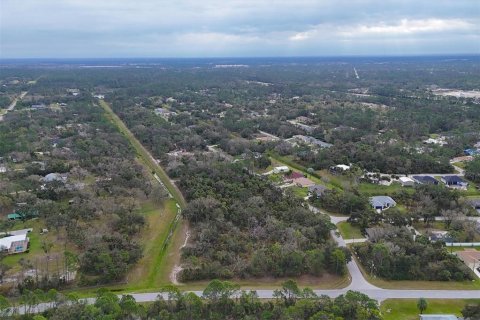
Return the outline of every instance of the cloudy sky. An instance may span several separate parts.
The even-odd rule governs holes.
[[[169,1],[159,0],[0,0],[0,58],[142,57],[299,56],[370,55],[408,55],[423,54],[480,53],[480,0],[331,0],[173,0]]]

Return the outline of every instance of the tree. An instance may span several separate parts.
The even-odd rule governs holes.
[[[2,295],[0,295],[0,316],[5,317],[10,313],[11,309],[9,301]]]
[[[469,320],[480,319],[480,303],[476,303],[478,304],[468,304],[463,308],[461,312],[465,320]]]
[[[419,298],[421,299],[418,299],[417,303],[417,307],[421,314],[423,314],[423,312],[427,309],[428,305],[427,300],[423,298]]]
[[[290,306],[295,304],[298,297],[300,296],[301,292],[297,284],[294,280],[288,280],[282,283],[282,289],[280,290],[275,290],[273,295],[278,299],[282,299],[284,301],[284,305],[286,306]]]

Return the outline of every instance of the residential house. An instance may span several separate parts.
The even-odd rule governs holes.
[[[457,316],[450,314],[422,314],[418,316],[420,316],[420,320],[458,320]]]
[[[473,199],[469,201],[469,204],[476,210],[480,213],[480,199]]]
[[[26,233],[21,235],[17,235],[4,237],[5,238],[0,238],[0,250],[4,252],[8,252],[9,254],[25,252],[28,249],[29,239]]]
[[[415,182],[412,178],[406,177],[401,177],[398,179],[402,185],[403,186],[405,187],[410,186],[414,186]]]
[[[329,148],[333,146],[332,144],[328,143],[325,142],[310,136],[298,135],[294,135],[292,138],[297,141],[301,142],[314,147],[323,148]]]
[[[166,120],[167,120],[172,116],[176,115],[176,112],[168,110],[169,109],[161,108],[156,108],[154,111],[156,115],[160,116]]]
[[[35,105],[31,105],[31,109],[34,110],[38,110],[45,109],[48,107],[44,104],[33,104]]]
[[[290,168],[287,166],[278,166],[273,169],[273,173],[285,173],[290,171]]]
[[[64,175],[57,173],[50,173],[43,177],[42,180],[44,182],[51,182],[56,181],[65,182],[67,179],[66,175]]]
[[[372,208],[378,211],[382,211],[392,207],[396,206],[396,203],[391,197],[387,196],[375,196],[370,198],[370,203],[372,206]]]
[[[438,185],[439,183],[439,181],[433,177],[431,176],[414,176],[412,177],[417,183],[422,184],[429,184]]]
[[[351,169],[351,166],[342,164],[340,164],[330,167],[330,171],[333,173],[335,173],[347,171]]]
[[[469,149],[465,149],[464,152],[467,156],[479,156],[480,154],[480,149],[476,149],[470,148]]]
[[[323,195],[327,189],[324,185],[323,185],[316,184],[309,187],[308,188],[309,194],[318,197],[324,196]]]
[[[446,186],[451,187],[455,187],[466,188],[468,185],[468,183],[458,176],[454,175],[452,176],[443,176],[442,175],[441,180]]]

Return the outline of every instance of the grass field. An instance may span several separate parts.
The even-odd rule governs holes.
[[[364,237],[361,232],[359,227],[351,224],[348,222],[341,222],[337,224],[337,227],[340,233],[344,239],[357,239],[364,238]]]
[[[417,308],[417,300],[413,299],[389,299],[382,302],[380,308],[384,320],[396,320],[400,319],[405,320],[419,320],[419,312]],[[453,314],[461,317],[461,311],[467,303],[480,303],[480,299],[476,300],[444,299],[427,299],[428,306],[424,314]]]
[[[304,199],[307,195],[308,197],[308,190],[307,188],[297,187],[299,186],[295,186],[290,188],[289,188],[296,196],[302,199]]]
[[[168,235],[168,231],[171,227],[169,224],[173,221],[177,213],[176,202],[172,199],[167,199],[163,205],[155,205],[151,203],[147,203],[142,207],[142,211],[147,221],[147,228],[142,233],[143,257],[137,264],[133,270],[128,274],[128,289],[137,289],[153,287],[158,287],[168,283],[168,270],[164,270],[164,264],[162,260],[167,251],[163,246]]]

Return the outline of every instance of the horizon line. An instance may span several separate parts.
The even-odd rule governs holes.
[[[39,60],[105,60],[110,59],[114,60],[127,59],[163,59],[170,60],[177,59],[181,60],[198,59],[261,59],[276,58],[274,59],[283,58],[391,58],[414,57],[429,57],[462,56],[480,56],[480,52],[476,53],[429,53],[421,54],[423,53],[413,54],[367,54],[325,55],[300,55],[278,56],[272,56],[268,55],[264,56],[209,56],[175,57],[171,56],[161,57],[150,56],[146,57],[137,56],[127,57],[123,56],[113,57],[22,57],[18,58],[12,57],[5,57],[7,58],[0,57],[0,61]]]

